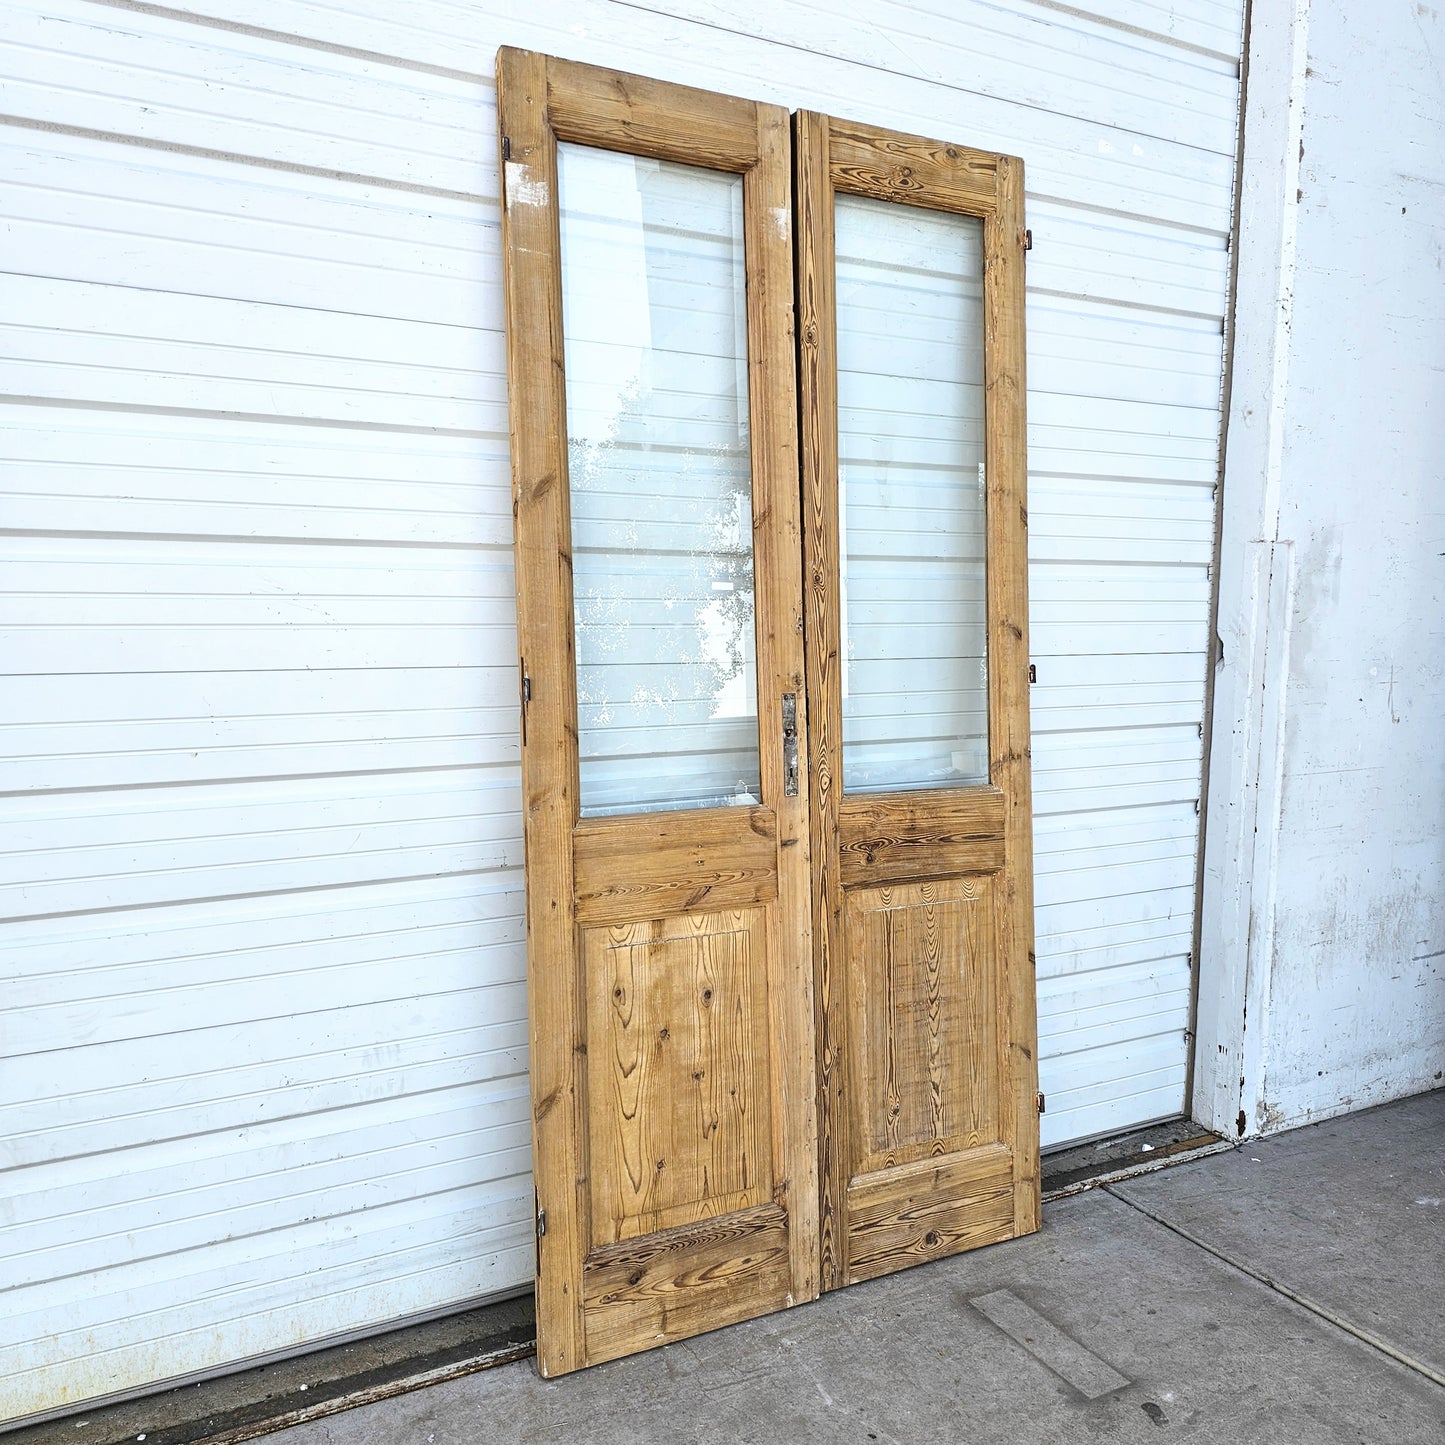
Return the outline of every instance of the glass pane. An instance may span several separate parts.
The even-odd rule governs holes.
[[[564,335],[573,552],[582,815],[755,803],[759,793],[742,182],[739,176],[565,144],[559,150]]]
[[[988,779],[984,499],[982,223],[976,219],[838,194],[835,203],[839,414],[843,755],[844,791],[863,792],[978,783]]]

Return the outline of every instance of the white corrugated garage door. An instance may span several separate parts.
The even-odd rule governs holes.
[[[1029,165],[1031,434],[1040,1021],[1046,1143],[1122,1126],[1181,1108],[1240,0],[1099,0],[1095,8],[1013,0],[831,6],[421,0],[178,0],[179,8],[69,0],[11,0],[4,9],[0,419],[6,649],[1,979],[10,1013],[0,1094],[5,1330],[0,1336],[0,1416],[24,1415],[356,1331],[525,1285],[532,1271],[510,533],[491,74],[496,45],[515,44],[1022,154]]]

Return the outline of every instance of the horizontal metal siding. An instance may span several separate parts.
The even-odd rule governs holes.
[[[1047,1140],[1092,1132],[1179,1106],[1220,364],[1240,5],[1111,0],[1100,19],[1046,4],[874,5],[849,17],[794,2],[745,19],[725,5],[500,4],[198,0],[186,10],[13,0],[0,20],[6,284],[0,297],[0,502],[6,626],[2,988],[15,1007],[0,1091],[8,1343],[0,1347],[0,1416],[22,1415],[271,1352],[524,1284],[532,1272],[508,476],[491,74],[496,45],[513,43],[1024,154],[1030,184],[1030,418],[1041,1037]]]

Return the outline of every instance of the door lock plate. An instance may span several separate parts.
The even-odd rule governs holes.
[[[783,693],[781,706],[783,738],[784,787],[785,796],[796,797],[799,792],[799,766],[796,692]]]

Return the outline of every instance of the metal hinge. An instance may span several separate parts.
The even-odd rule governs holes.
[[[1039,1092],[1036,1097],[1037,1101],[1037,1109],[1040,1116],[1046,1112],[1046,1096],[1043,1092]]]
[[[547,1231],[546,1212],[542,1209],[538,1209],[536,1219],[536,1232],[539,1239],[545,1236]]]
[[[522,703],[529,704],[532,699],[532,685],[530,676],[523,672],[521,680],[521,689]]]
[[[510,161],[512,157],[512,150],[510,137],[504,134],[501,138],[501,151],[503,162]]]
[[[1031,229],[1025,228],[1022,233],[1022,245],[1025,252],[1033,251],[1033,234]]]
[[[538,1197],[534,1188],[534,1207],[536,1211],[536,1231],[534,1243],[534,1276],[540,1280],[541,1275],[540,1242],[546,1231],[546,1220],[545,1211],[540,1208],[536,1208]]]
[[[1030,684],[1036,684],[1038,680],[1037,673],[1037,668],[1036,664],[1030,663],[1028,669],[1028,680]]]

